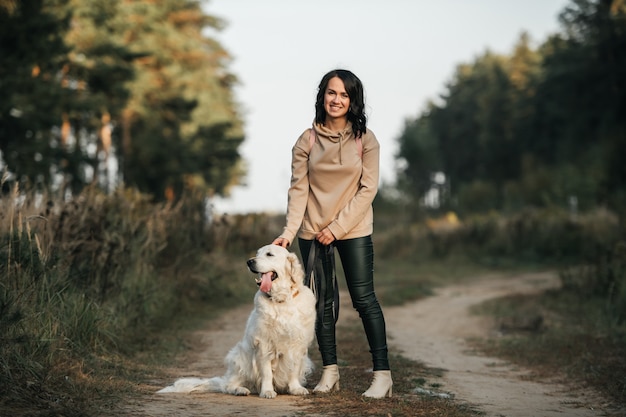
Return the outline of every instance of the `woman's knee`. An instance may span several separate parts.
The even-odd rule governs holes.
[[[352,304],[355,310],[359,312],[361,316],[366,315],[379,313],[381,310],[379,303],[375,295],[372,291],[371,293],[353,297]]]

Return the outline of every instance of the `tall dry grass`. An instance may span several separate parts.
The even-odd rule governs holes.
[[[241,260],[237,253],[248,253],[260,242],[266,243],[278,233],[269,218],[238,216],[221,219],[218,225],[207,222],[204,200],[190,195],[176,204],[154,204],[147,195],[126,189],[107,195],[94,188],[87,189],[70,201],[44,194],[26,193],[14,187],[0,198],[0,388],[0,409],[20,414],[19,410],[50,410],[67,415],[86,415],[93,406],[92,400],[104,391],[94,369],[110,367],[118,355],[131,354],[141,348],[149,331],[164,325],[175,314],[182,314],[196,303],[238,303],[237,293],[229,290],[240,277],[247,278],[244,261],[237,270],[223,258],[231,255]]]

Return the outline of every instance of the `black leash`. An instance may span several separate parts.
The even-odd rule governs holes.
[[[325,296],[327,289],[326,271],[324,269],[325,260],[329,260],[331,265],[332,283],[334,290],[333,309],[334,321],[337,322],[339,315],[339,293],[338,282],[336,277],[335,260],[334,245],[332,244],[325,246],[320,243],[316,240],[313,240],[309,252],[305,274],[305,285],[309,286],[316,296],[317,302],[317,319],[320,324],[323,324]]]

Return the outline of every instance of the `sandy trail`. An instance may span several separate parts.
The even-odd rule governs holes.
[[[388,328],[390,349],[429,366],[446,370],[441,378],[429,379],[429,383],[439,383],[442,391],[452,393],[457,401],[468,403],[490,416],[523,417],[533,416],[550,417],[582,417],[603,416],[598,397],[588,392],[572,391],[571,387],[529,381],[522,378],[529,373],[499,359],[480,356],[472,352],[466,342],[467,337],[487,337],[493,328],[489,319],[470,315],[467,309],[486,300],[512,294],[537,293],[558,285],[558,278],[551,273],[521,275],[514,277],[487,277],[477,281],[441,288],[431,297],[399,307],[384,308]],[[298,405],[300,398],[282,395],[272,400],[262,399],[256,396],[240,397],[212,393],[200,394],[176,394],[158,395],[153,393],[173,381],[152,381],[144,387],[146,393],[144,397],[126,407],[123,415],[136,417],[143,416],[157,417],[162,416],[259,416],[276,417],[313,416],[310,411]],[[191,353],[180,368],[168,370],[173,379],[184,376],[218,376],[224,373],[223,359],[228,351],[241,337],[251,305],[246,305],[230,311],[209,324],[208,328],[196,333],[194,339],[199,349]],[[342,310],[341,320],[358,320],[358,316],[348,305]],[[342,305],[349,299],[345,296]]]
[[[385,309],[391,346],[399,350],[403,356],[420,361],[431,367],[444,369],[443,377],[438,380],[428,380],[442,385],[441,391],[452,393],[456,399],[473,405],[490,416],[523,417],[535,416],[548,417],[586,417],[606,415],[598,408],[601,401],[598,396],[588,392],[577,391],[559,384],[534,382],[524,379],[528,372],[502,360],[478,355],[466,344],[466,339],[472,337],[488,337],[493,327],[490,319],[469,314],[469,308],[487,300],[514,294],[532,294],[541,292],[560,285],[556,274],[541,273],[506,277],[493,277],[458,285],[441,288],[431,297],[404,306]]]

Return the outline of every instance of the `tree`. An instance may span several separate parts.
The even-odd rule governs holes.
[[[565,112],[563,118],[567,131],[563,136],[568,146],[558,158],[562,160],[573,157],[586,164],[604,165],[600,180],[602,184],[597,196],[598,200],[608,202],[618,207],[626,203],[626,170],[622,156],[626,154],[626,80],[626,10],[626,3],[620,0],[575,0],[560,14],[560,21],[564,29],[564,34],[551,41],[552,53],[546,61],[546,77],[545,84],[548,88],[557,89],[554,97],[558,100],[556,104],[562,106]],[[603,163],[588,159],[591,157],[599,158]]]
[[[63,39],[69,25],[69,17],[65,8],[67,1],[24,0],[16,3],[6,2],[0,10],[0,98],[0,149],[5,168],[9,168],[23,183],[48,185],[51,178],[51,166],[57,163],[57,150],[61,137],[61,130],[51,128],[60,125],[62,110],[59,104],[68,96],[68,90],[58,80],[63,77],[68,49]]]
[[[112,153],[112,135],[113,125],[119,120],[130,95],[126,83],[134,77],[133,61],[139,57],[131,53],[116,35],[123,30],[120,0],[98,1],[70,0],[70,7],[72,11],[72,25],[64,39],[71,49],[67,56],[66,73],[63,82],[74,86],[72,95],[63,103],[63,123],[68,133],[62,135],[62,148],[69,154],[73,153],[82,158],[76,158],[78,164],[64,163],[67,180],[75,193],[87,184],[94,181],[106,188],[110,185],[106,180],[105,168]]]
[[[36,183],[44,187],[68,189],[75,193],[91,181],[110,188],[109,178],[119,179],[160,199],[178,197],[186,190],[225,194],[242,177],[238,147],[243,140],[242,125],[232,94],[235,77],[226,70],[229,56],[217,42],[204,35],[206,28],[219,30],[223,22],[202,12],[200,2],[192,0],[166,0],[159,2],[148,0],[26,0],[19,2],[4,0],[0,4],[0,52],[3,58],[0,68],[0,93],[4,99],[0,105],[0,150],[4,164],[26,185]],[[114,157],[120,162],[120,172],[108,172],[108,159]]]
[[[443,171],[437,138],[431,130],[429,113],[425,112],[419,118],[405,121],[403,132],[398,139],[398,151],[395,158],[401,159],[400,168],[397,173],[398,186],[410,196],[419,200],[423,196],[432,188],[431,176],[437,172]],[[434,104],[430,102],[429,106],[431,110],[435,108]]]
[[[437,140],[442,161],[442,168],[451,182],[458,187],[476,181],[492,181],[496,183],[496,188],[501,189],[505,181],[515,178],[519,171],[519,146],[514,135],[513,120],[517,97],[515,93],[515,86],[510,75],[510,62],[509,58],[487,52],[470,65],[460,65],[448,87],[448,92],[443,96],[444,104],[430,111],[431,128]]]
[[[489,206],[493,208],[506,207],[512,199],[522,204],[565,204],[574,197],[582,208],[605,203],[621,211],[626,204],[626,164],[622,163],[626,150],[626,53],[626,3],[622,0],[573,0],[560,15],[563,32],[550,37],[536,50],[530,47],[527,35],[523,34],[510,56],[498,56],[487,52],[471,63],[459,65],[442,98],[442,103],[432,107],[414,122],[408,123],[401,137],[400,157],[406,161],[405,177],[420,178],[425,182],[426,174],[415,167],[419,164],[429,166],[422,160],[424,152],[405,145],[412,143],[423,145],[424,137],[437,144],[441,167],[454,186],[452,194],[470,196],[474,191],[497,196]]]
[[[131,50],[145,57],[135,62],[137,76],[129,85],[132,95],[122,117],[121,158],[124,181],[162,198],[180,195],[185,189],[194,188],[209,193],[227,193],[229,185],[238,182],[243,173],[239,166],[240,157],[237,149],[243,138],[241,125],[232,96],[232,86],[237,79],[225,70],[229,57],[225,50],[216,42],[202,35],[206,26],[218,30],[222,23],[213,17],[204,15],[197,1],[167,0],[157,4],[147,1],[125,2],[123,15],[127,16],[125,42]]]

